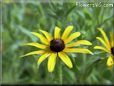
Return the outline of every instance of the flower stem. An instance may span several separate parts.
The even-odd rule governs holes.
[[[60,61],[59,73],[60,84],[62,84],[62,78],[63,80],[62,73],[62,65]]]
[[[111,71],[112,77],[112,82],[114,79],[114,66]],[[114,82],[112,83],[113,85],[114,83]]]

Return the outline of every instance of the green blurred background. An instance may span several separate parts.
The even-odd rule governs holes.
[[[93,49],[94,45],[101,44],[97,41],[96,40],[96,36],[101,36],[97,29],[99,27],[103,27],[108,36],[109,36],[109,32],[113,30],[114,28],[114,8],[110,7],[91,7],[87,8],[81,7],[76,6],[76,5],[75,1],[71,2],[57,1],[46,2],[35,0],[33,0],[26,2],[23,0],[15,2],[12,0],[6,0],[1,4],[2,10],[2,47],[0,51],[0,52],[3,51],[2,56],[2,80],[1,82],[5,84],[16,84],[23,83],[30,84],[28,83],[37,84],[62,84],[60,83],[67,84],[114,84],[114,71],[110,71],[107,69],[106,62],[108,55],[108,54]],[[89,48],[93,53],[94,51],[94,55],[76,54],[68,54],[71,59],[74,67],[71,69],[67,68],[65,64],[61,62],[61,64],[59,64],[60,59],[58,59],[53,73],[49,73],[47,70],[47,60],[46,60],[41,64],[39,68],[37,66],[37,60],[39,57],[39,55],[30,56],[22,58],[20,58],[20,56],[25,54],[36,49],[36,48],[31,47],[27,46],[21,46],[22,43],[32,42],[32,41],[36,42],[40,41],[30,33],[34,31],[39,32],[39,28],[47,31],[52,34],[55,26],[59,26],[62,30],[63,31],[68,25],[72,25],[75,27],[74,28],[73,32],[78,31],[80,31],[82,35],[78,38],[76,39],[86,39],[92,42],[93,46],[86,47]],[[60,65],[62,66],[62,70],[60,70]],[[104,59],[100,60],[102,59],[100,58],[106,58]]]

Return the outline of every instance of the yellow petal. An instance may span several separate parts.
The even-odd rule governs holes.
[[[65,30],[61,38],[64,40],[66,39],[72,30],[73,28],[73,26],[68,26]]]
[[[113,57],[109,56],[111,57],[108,57],[107,62],[107,66],[110,67],[114,65],[114,62]]]
[[[53,71],[55,66],[56,62],[57,53],[53,53],[47,58],[49,58],[48,61],[48,71],[51,72]]]
[[[54,36],[55,39],[59,39],[60,37],[60,33],[61,29],[59,27],[55,27]]]
[[[82,48],[66,48],[62,51],[67,52],[71,52],[82,53],[93,54],[90,50]]]
[[[45,36],[49,42],[50,41],[54,38],[47,32],[42,30],[40,30]]]
[[[58,54],[61,60],[70,68],[74,67],[73,66],[71,61],[69,57],[63,52],[59,52]]]
[[[108,38],[106,35],[106,34],[103,30],[102,28],[98,28],[98,29],[101,33],[108,47],[111,48],[110,45]]]
[[[37,64],[38,63],[39,66],[50,54],[48,53],[43,54],[41,57],[39,57]]]
[[[98,39],[109,51],[110,49],[110,47],[108,47],[105,41],[100,37],[96,37],[96,39]]]
[[[45,52],[44,50],[40,50],[38,51],[34,51],[21,56],[22,57],[28,56],[30,55],[34,55],[37,54],[35,55],[41,54]]]
[[[103,47],[99,46],[95,46],[94,49],[99,49],[104,51],[110,53],[110,51]]]
[[[32,43],[23,44],[26,45],[32,46],[42,49],[44,49],[48,46],[41,44],[32,42]]]
[[[110,33],[110,43],[113,48],[114,45],[114,35],[111,31]]]
[[[41,42],[48,45],[49,43],[47,39],[42,35],[38,33],[34,32],[32,32],[32,34],[39,38]]]
[[[73,43],[67,44],[66,43],[66,47],[70,47],[82,45],[92,45],[92,43],[86,40],[80,40],[78,41]]]
[[[76,32],[72,34],[65,40],[63,41],[66,43],[70,42],[74,39],[80,36],[82,34],[80,32]]]

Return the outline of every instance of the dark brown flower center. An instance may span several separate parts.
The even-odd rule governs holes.
[[[114,56],[114,47],[112,47],[111,50],[112,55]]]
[[[55,52],[59,52],[63,50],[65,47],[64,41],[60,39],[54,39],[50,41],[50,49]]]

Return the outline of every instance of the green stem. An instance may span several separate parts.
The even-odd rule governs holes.
[[[59,76],[60,80],[60,84],[62,84],[62,78],[63,80],[62,73],[62,65],[60,61],[59,73],[60,72]]]
[[[114,79],[114,66],[111,71],[112,75],[112,82]],[[114,83],[114,82],[112,83],[113,85]]]

